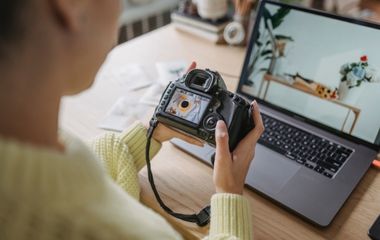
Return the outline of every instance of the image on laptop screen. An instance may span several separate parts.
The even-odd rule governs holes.
[[[327,17],[265,2],[264,11],[259,20],[259,24],[244,75],[240,88],[242,92],[313,120],[371,143],[380,144],[380,30],[366,26]]]

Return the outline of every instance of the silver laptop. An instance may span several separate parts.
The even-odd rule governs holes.
[[[379,106],[380,86],[380,29],[378,25],[333,15],[326,13],[278,3],[270,1],[262,1],[258,9],[257,19],[248,48],[237,93],[251,100],[256,99],[260,104],[266,129],[256,148],[256,155],[246,179],[246,185],[266,196],[295,213],[320,226],[328,226],[368,169],[380,146],[380,110]],[[175,145],[211,165],[211,158],[215,150],[207,146],[203,148],[190,145],[174,139]]]

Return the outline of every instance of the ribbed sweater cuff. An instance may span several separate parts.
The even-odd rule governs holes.
[[[234,236],[242,240],[248,240],[253,239],[252,226],[250,206],[248,200],[241,195],[231,194],[224,194],[215,194],[211,199],[211,213],[210,238],[212,239],[213,236],[223,235],[230,236]]]
[[[137,122],[121,134],[121,140],[129,147],[129,152],[133,157],[138,172],[146,165],[145,155],[145,151],[147,140],[147,130],[141,123]],[[157,153],[161,147],[161,143],[160,143],[152,138],[151,142],[150,151],[150,158],[152,159]]]

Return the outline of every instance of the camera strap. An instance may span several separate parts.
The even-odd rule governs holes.
[[[160,205],[168,214],[184,221],[196,223],[197,225],[201,227],[205,226],[209,223],[210,219],[210,206],[207,206],[201,210],[198,214],[186,214],[176,213],[165,204],[161,198],[156,188],[150,162],[150,150],[151,140],[154,131],[158,124],[158,120],[153,118],[150,122],[150,126],[148,130],[147,138],[147,142],[145,151],[146,155],[146,161],[147,165],[148,177],[150,184],[157,201]]]

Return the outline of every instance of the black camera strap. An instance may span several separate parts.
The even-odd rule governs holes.
[[[210,206],[207,206],[201,210],[198,214],[183,214],[175,212],[166,205],[161,198],[156,188],[150,162],[150,150],[151,140],[154,131],[158,124],[157,118],[150,121],[150,126],[148,130],[146,150],[146,161],[147,165],[148,177],[151,187],[158,202],[163,209],[169,214],[175,217],[184,221],[196,223],[199,226],[205,226],[209,223],[210,219]]]

